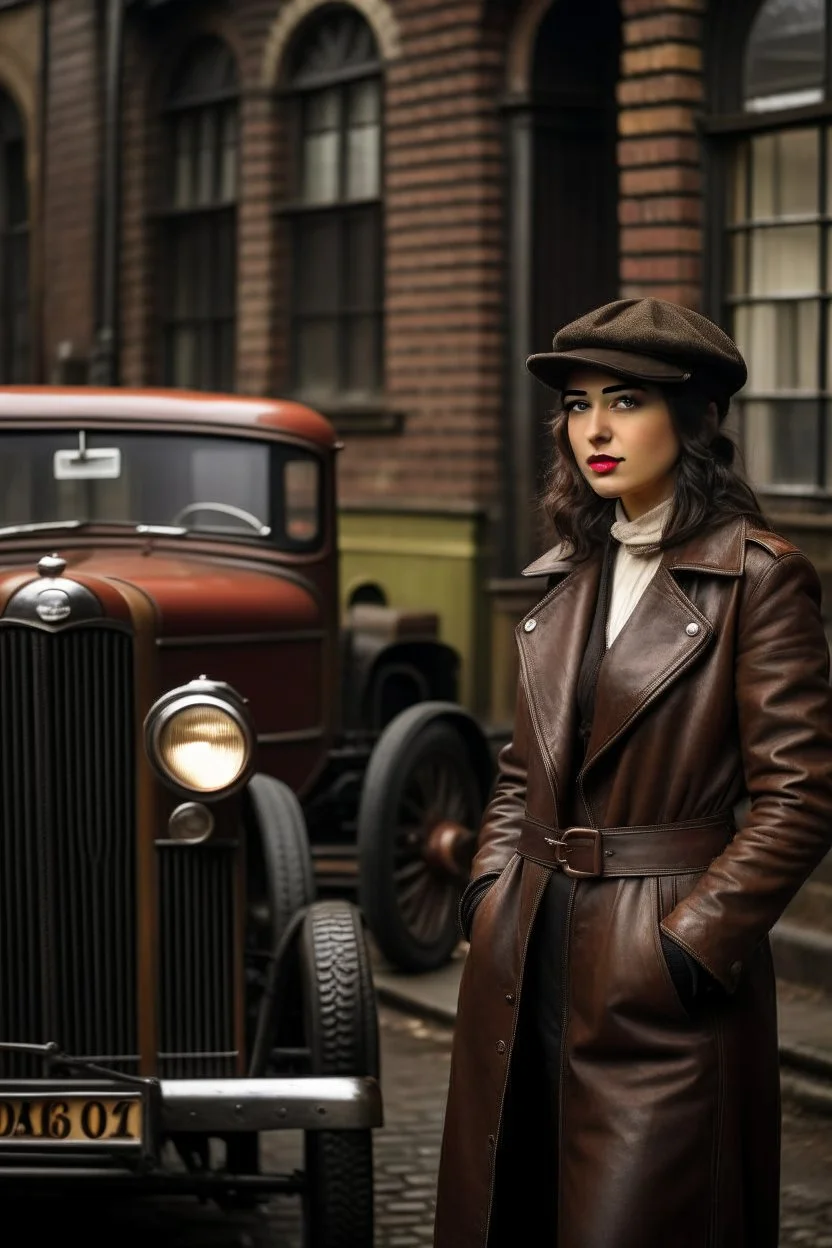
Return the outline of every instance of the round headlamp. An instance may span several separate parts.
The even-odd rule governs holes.
[[[253,756],[254,734],[246,703],[229,685],[200,678],[165,695],[153,705],[145,722],[146,744],[150,759],[166,779],[180,789],[210,797],[224,796],[245,782],[249,774]]]

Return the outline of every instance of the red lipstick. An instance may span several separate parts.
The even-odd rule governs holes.
[[[600,475],[605,475],[614,471],[621,460],[614,457],[602,455],[597,455],[589,458],[587,462],[592,471]]]

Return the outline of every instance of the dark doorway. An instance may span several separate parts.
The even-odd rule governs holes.
[[[556,0],[541,23],[535,46],[532,79],[533,138],[533,247],[532,252],[533,350],[547,350],[555,329],[594,307],[617,296],[618,284],[616,105],[620,29],[617,0],[596,0],[596,4],[578,5]]]
[[[541,20],[534,47],[527,99],[514,102],[511,136],[511,326],[511,434],[515,467],[513,489],[514,569],[538,552],[545,534],[543,523],[535,523],[535,508],[551,453],[547,421],[556,397],[536,383],[517,378],[525,354],[550,349],[554,331],[579,315],[618,296],[618,196],[616,91],[621,37],[618,0],[596,0],[590,6],[555,0]]]
[[[30,381],[29,272],[29,221],[25,142],[21,117],[16,105],[5,92],[0,91],[0,382],[7,383]]]

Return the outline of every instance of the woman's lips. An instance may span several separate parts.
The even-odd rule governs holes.
[[[591,470],[597,474],[602,475],[608,474],[614,471],[617,467],[620,460],[610,457],[597,457],[588,461],[588,465]]]

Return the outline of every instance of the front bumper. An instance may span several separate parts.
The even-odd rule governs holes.
[[[373,1129],[384,1124],[379,1083],[371,1077],[311,1077],[117,1080],[8,1080],[0,1082],[0,1108],[4,1109],[0,1131],[0,1176],[16,1175],[43,1178],[85,1174],[155,1172],[165,1138],[182,1134],[225,1136],[230,1134],[282,1130],[329,1131]],[[42,1106],[53,1105],[63,1097],[102,1106],[120,1097],[141,1100],[143,1130],[129,1139],[95,1138],[56,1140],[35,1125],[49,1118]],[[20,1107],[28,1104],[31,1111],[22,1115]],[[10,1115],[17,1112],[17,1129]],[[101,1121],[96,1111],[94,1125]]]
[[[369,1077],[299,1077],[291,1078],[160,1080],[160,1119],[162,1130],[169,1133],[191,1131],[218,1134],[289,1129],[312,1130],[343,1130],[370,1129],[383,1125],[381,1094],[377,1081]]]

